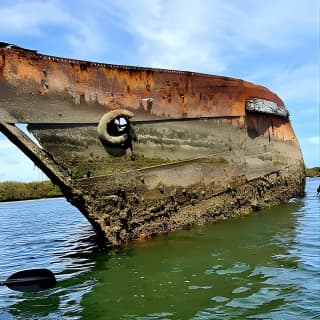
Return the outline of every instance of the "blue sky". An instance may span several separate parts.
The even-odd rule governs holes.
[[[0,41],[9,42],[47,54],[117,64],[135,65],[185,70],[229,76],[244,79],[268,87],[282,98],[291,115],[291,121],[301,147],[307,167],[319,166],[319,121],[319,0],[270,0],[266,1],[250,0],[99,0],[21,0],[0,0]],[[44,180],[44,175],[18,150],[0,133],[0,181],[10,180],[25,181]]]

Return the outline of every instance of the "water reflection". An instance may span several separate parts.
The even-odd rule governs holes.
[[[16,270],[39,267],[48,267],[54,271],[58,280],[58,287],[39,293],[16,293],[0,287],[0,319],[148,319],[202,319],[313,319],[320,315],[320,275],[319,210],[320,198],[310,191],[318,182],[308,181],[306,198],[268,209],[243,218],[179,232],[150,241],[135,243],[125,248],[104,252],[98,250],[92,228],[76,210],[68,205],[63,199],[30,203],[0,204],[2,223],[0,227],[0,279],[4,279]]]
[[[11,291],[5,287],[0,287],[0,319],[51,319],[68,318],[72,319],[74,315],[79,318],[81,296],[93,288],[95,281],[89,278],[88,274],[94,265],[94,253],[98,248],[95,243],[95,236],[91,227],[78,211],[68,205],[64,199],[55,199],[47,200],[4,203],[0,204],[1,219],[0,234],[0,250],[1,256],[0,267],[0,279],[6,279],[10,274],[22,269],[37,268],[50,268],[55,274],[58,281],[58,287],[46,291],[31,293],[22,293]]]
[[[225,318],[236,319],[269,312],[279,307],[284,303],[286,294],[290,293],[292,288],[286,284],[285,275],[292,266],[292,260],[287,267],[284,257],[289,255],[288,249],[295,239],[296,219],[292,213],[299,209],[300,203],[293,203],[261,212],[245,218],[177,233],[169,236],[125,249],[105,261],[105,255],[98,256],[93,273],[99,284],[89,293],[85,295],[82,301],[84,308],[82,313],[83,319],[105,319],[106,315],[110,319],[220,319],[222,312]],[[94,309],[90,308],[93,304],[98,306]],[[277,280],[280,271],[281,280]]]

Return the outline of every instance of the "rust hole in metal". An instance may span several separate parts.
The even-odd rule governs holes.
[[[41,83],[42,88],[46,90],[50,89],[49,88],[49,86],[47,82],[48,81],[42,80]]]
[[[107,128],[108,133],[112,136],[118,136],[124,133],[127,129],[129,124],[127,119],[125,117],[121,116],[116,118],[112,121],[113,122],[108,123]]]

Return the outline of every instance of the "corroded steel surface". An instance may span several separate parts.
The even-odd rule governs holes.
[[[218,76],[208,75],[190,72],[112,65],[73,60],[42,55],[33,52],[8,49],[0,49],[0,80],[8,86],[2,88],[2,99],[8,98],[7,102],[10,106],[9,114],[19,122],[40,122],[97,121],[105,111],[122,107],[132,109],[136,115],[136,119],[144,119],[170,117],[172,118],[209,116],[213,117],[232,116],[245,116],[245,101],[252,98],[259,98],[269,100],[277,104],[281,108],[284,104],[278,96],[266,88],[242,80]],[[12,104],[10,99],[11,95],[16,95],[16,99],[21,96],[24,104],[25,113],[16,111],[18,107],[16,103]],[[147,98],[152,98],[152,104],[148,106]],[[76,111],[71,117],[67,112]],[[51,108],[43,107],[46,102]],[[61,108],[61,101],[65,102]]]
[[[237,79],[190,72],[104,64],[53,57],[15,47],[0,49],[0,130],[32,159],[60,187],[67,199],[85,215],[108,245],[117,245],[209,221],[224,219],[274,203],[280,203],[303,193],[304,183],[304,168],[302,155],[286,109],[282,100],[267,88]],[[42,150],[15,127],[15,123],[28,123],[28,129],[41,144]]]

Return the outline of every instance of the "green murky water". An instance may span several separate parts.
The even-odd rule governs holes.
[[[0,319],[137,319],[141,320],[168,319],[291,319],[320,319],[320,200],[315,191],[320,179],[308,179],[305,198],[293,200],[287,204],[264,210],[243,218],[183,231],[149,241],[136,243],[126,248],[104,252],[99,252],[92,238],[92,230],[77,212],[62,199],[4,204],[0,204],[1,221],[0,252],[4,256],[0,263],[1,270],[0,279],[6,278],[11,272],[32,267],[48,267],[57,274],[58,284],[56,288],[41,293],[23,294],[12,292],[5,288],[0,288]],[[11,218],[21,226],[23,235],[17,235],[18,230],[9,227]],[[28,219],[35,219],[31,225],[27,221],[27,217],[21,214],[21,209],[28,213]],[[45,221],[39,220],[40,214]]]

